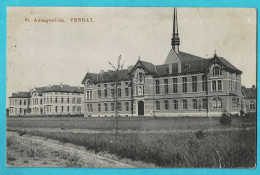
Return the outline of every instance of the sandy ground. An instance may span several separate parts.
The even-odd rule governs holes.
[[[139,167],[138,165],[145,167],[154,167],[150,165],[145,166],[144,163],[136,162],[129,160],[122,160],[123,162],[116,160],[100,155],[99,155],[86,151],[84,147],[80,147],[69,143],[65,144],[55,140],[48,139],[41,137],[31,136],[27,135],[19,136],[19,134],[15,132],[7,132],[7,136],[9,139],[11,144],[7,144],[7,166],[14,167],[97,167],[120,168],[130,168]]]

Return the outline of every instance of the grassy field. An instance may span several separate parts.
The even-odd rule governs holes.
[[[25,133],[30,135],[41,136],[61,141],[67,143],[67,142],[86,147],[89,150],[95,150],[95,152],[106,152],[117,155],[121,158],[129,158],[133,160],[137,160],[155,164],[162,167],[173,167],[196,168],[202,167],[213,168],[238,168],[236,167],[250,168],[255,167],[256,159],[256,133],[252,130],[240,130],[240,131],[208,133],[203,134],[198,138],[195,133],[161,134],[134,134],[132,133],[116,134],[101,133],[91,134],[81,133],[37,131],[29,131]],[[17,131],[23,134],[25,134],[24,131]]]
[[[166,130],[187,129],[191,129],[200,130],[212,128],[226,128],[223,126],[219,123],[219,118],[208,118],[202,117],[194,118],[190,117],[166,118],[153,118],[145,117],[139,118],[140,117],[127,118],[122,118],[118,118],[118,129],[121,130]],[[73,117],[74,118],[15,118],[7,118],[7,128],[51,128],[74,129],[83,129],[106,130],[113,130],[115,127],[115,118],[85,118],[81,117],[77,118]],[[242,125],[251,126],[255,126],[256,122],[251,120],[245,123],[243,118],[233,118],[231,127],[241,127]]]
[[[119,156],[119,158],[127,158],[157,165],[163,167],[179,167],[190,168],[194,167],[221,168],[235,168],[240,167],[247,168],[251,168],[255,167],[256,159],[256,132],[254,129],[246,130],[246,127],[256,127],[256,117],[247,117],[249,118],[233,117],[231,126],[224,126],[219,123],[219,118],[191,118],[187,117],[173,118],[150,118],[146,117],[138,118],[119,118],[119,130],[124,130],[147,131],[151,130],[157,132],[149,133],[142,133],[138,132],[132,133],[74,133],[70,130],[65,129],[75,129],[112,130],[115,128],[115,118],[29,118],[7,118],[7,126],[9,130],[17,131],[21,135],[26,134],[45,137],[61,141],[67,143],[72,143],[84,147],[89,150],[93,150],[96,152],[107,152]],[[44,130],[46,131],[28,130],[24,128],[63,128],[63,132]],[[184,130],[189,131],[184,133],[179,132],[167,133],[159,132],[162,130]],[[225,132],[201,131],[206,129],[219,129]],[[232,128],[240,128],[240,130],[226,131],[227,128],[232,130]]]

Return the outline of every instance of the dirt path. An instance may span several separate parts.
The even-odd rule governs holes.
[[[7,154],[12,154],[12,156],[8,157],[7,164],[9,166],[27,167],[25,166],[34,167],[70,167],[70,165],[77,167],[77,166],[88,167],[98,167],[121,168],[134,168],[135,166],[105,157],[95,154],[86,151],[84,147],[77,146],[72,144],[63,144],[58,141],[44,138],[35,136],[31,136],[27,135],[19,136],[19,134],[15,132],[7,132],[7,137],[11,137],[15,138],[16,143],[15,150],[14,147],[7,147]],[[31,147],[29,149],[25,148],[21,151],[21,147],[25,146]],[[18,151],[19,152],[26,152],[26,154],[21,154],[17,155]],[[56,157],[63,156],[64,161]],[[45,155],[51,153],[49,152],[57,154],[55,155],[50,155]],[[73,164],[76,158],[78,162]],[[32,155],[30,150],[34,150]],[[50,164],[51,160],[55,163]],[[39,155],[41,152],[44,156]],[[23,146],[17,146],[17,144],[21,145]],[[77,155],[80,159],[78,161]]]
[[[15,131],[16,130],[36,131],[40,131],[57,132],[61,132],[80,133],[115,133],[115,131],[113,130],[98,130],[80,129],[70,129],[52,128],[8,128],[7,130]],[[183,133],[196,132],[199,130],[197,129],[180,129],[174,130],[174,129],[172,130],[145,130],[141,131],[135,130],[118,130],[118,133],[163,133]],[[246,127],[244,128],[219,128],[205,129],[202,131],[207,132],[221,132],[234,131],[238,131],[243,129],[248,130],[254,130],[257,128],[255,127]]]

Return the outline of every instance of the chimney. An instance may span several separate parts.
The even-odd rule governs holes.
[[[60,86],[62,89],[63,87],[63,85],[61,81]]]
[[[169,64],[169,74],[172,74],[172,64]]]
[[[178,73],[181,73],[181,62],[178,62]]]
[[[100,71],[101,76],[104,72],[104,70],[100,70]]]

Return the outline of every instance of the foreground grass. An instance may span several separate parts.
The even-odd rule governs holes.
[[[82,167],[83,163],[78,154],[74,153],[74,154],[69,153],[62,150],[54,150],[37,143],[29,142],[25,140],[21,141],[19,140],[14,136],[7,136],[6,143],[7,148],[6,157],[6,161],[8,166],[23,167]]]
[[[165,130],[188,129],[196,129],[200,130],[212,128],[224,128],[226,127],[219,124],[219,118],[207,118],[203,117],[195,118],[189,117],[167,118],[161,118],[141,117],[143,118],[136,117],[132,117],[126,118],[120,117],[122,118],[118,118],[119,122],[119,130]],[[115,118],[84,118],[80,117],[78,118],[72,117],[74,118],[7,118],[7,128],[51,128],[74,129],[84,129],[107,130],[113,130],[115,127]],[[239,127],[245,124],[249,127],[251,126],[255,126],[256,120],[251,120],[246,122],[241,118],[233,118],[231,127]]]
[[[235,168],[239,167],[250,168],[255,167],[256,159],[256,132],[252,130],[242,130],[240,131],[233,131],[217,133],[210,133],[202,134],[199,138],[195,133],[169,134],[135,134],[131,133],[123,134],[117,134],[101,133],[90,134],[63,132],[52,132],[28,131],[27,134],[50,138],[64,142],[68,142],[83,146],[91,150],[95,150],[95,152],[107,152],[115,154],[121,158],[129,158],[133,160],[140,160],[148,163],[152,163],[164,167],[181,167],[190,168],[194,167],[199,168],[199,167],[216,168]]]

